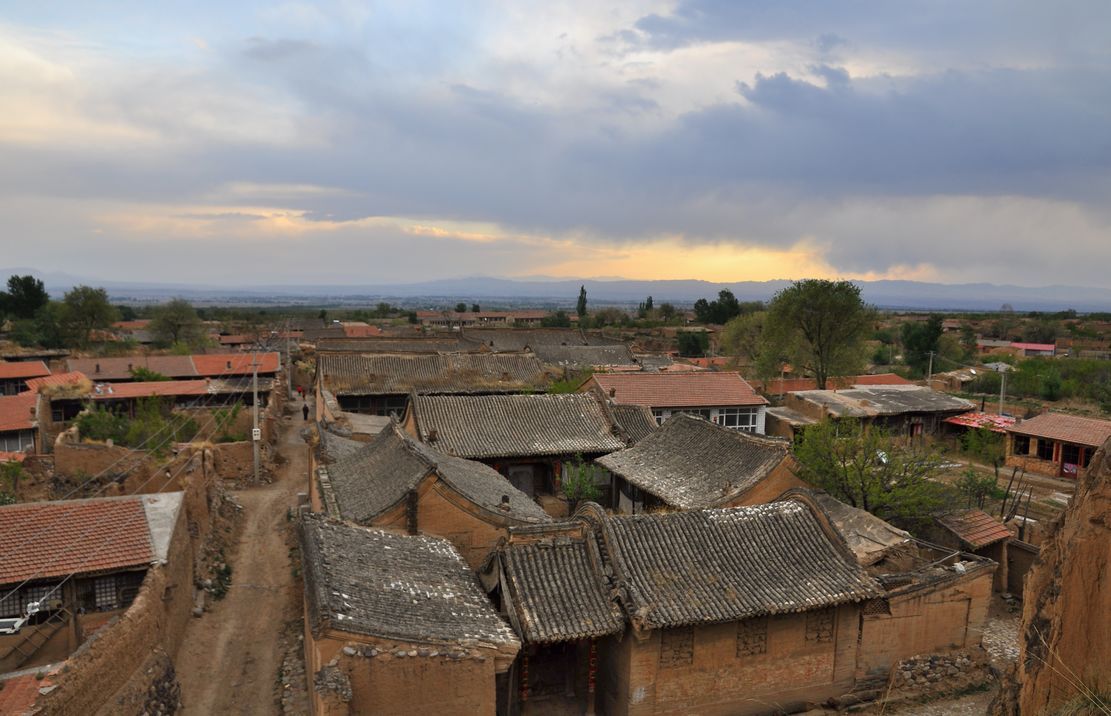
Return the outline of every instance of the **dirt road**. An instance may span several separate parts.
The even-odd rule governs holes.
[[[233,493],[244,509],[241,537],[232,562],[232,586],[225,597],[201,618],[191,620],[175,662],[182,689],[183,713],[187,716],[207,716],[211,714],[275,714],[275,685],[282,659],[279,641],[284,623],[292,616],[295,601],[292,592],[294,582],[286,540],[289,509],[295,506],[297,492],[304,489],[309,449],[300,436],[301,416],[283,424],[277,448],[285,459],[273,483]]]

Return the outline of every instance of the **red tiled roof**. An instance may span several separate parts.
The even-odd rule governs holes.
[[[126,381],[133,379],[132,371],[136,369],[145,369],[173,379],[190,378],[195,376],[195,371],[189,356],[160,355],[156,356],[131,355],[129,356],[93,358],[72,358],[67,361],[67,368],[72,371],[80,371],[93,380],[103,380]]]
[[[112,324],[113,328],[124,330],[145,330],[150,326],[151,320],[149,319],[135,319],[137,320],[123,321],[118,321]]]
[[[11,462],[24,462],[28,454],[24,452],[0,451],[0,463]],[[1,710],[0,713],[4,713]]]
[[[944,422],[964,427],[979,428],[984,428],[997,433],[1004,433],[1015,424],[1016,418],[1009,416],[973,411],[959,415],[945,418]]]
[[[161,381],[101,384],[96,385],[91,396],[94,400],[106,400],[139,398],[157,396],[166,397],[200,395],[208,394],[208,380],[189,380],[187,381]]]
[[[22,361],[12,362],[6,361],[0,362],[0,380],[23,379],[40,377],[50,375],[50,371],[47,367],[44,362],[40,361]]]
[[[730,358],[722,356],[716,357],[700,357],[684,358],[692,365],[706,368],[711,367],[723,367],[728,365]]]
[[[79,371],[70,371],[70,372],[55,374],[34,379],[27,381],[28,392],[34,393],[38,393],[40,389],[45,386],[58,386],[74,384],[87,380],[87,376],[83,373]]]
[[[383,335],[383,331],[379,327],[360,323],[342,323],[344,335],[349,338],[359,338]]]
[[[228,354],[200,354],[192,356],[192,361],[198,376],[207,377],[242,375],[252,375],[252,353],[230,353]],[[279,369],[279,355],[275,352],[257,354],[258,370],[259,374],[276,373]]]
[[[1048,344],[1014,342],[1011,343],[1011,347],[1024,350],[1045,351],[1056,351],[1056,345],[1052,343]]]
[[[231,335],[220,335],[218,339],[221,345],[231,345],[251,343],[258,339],[252,336],[244,334],[233,334]]]
[[[592,379],[608,397],[612,391],[614,403],[640,405],[648,407],[700,407],[768,404],[737,372],[689,372],[677,373],[596,374]]]
[[[1111,421],[1050,412],[1016,423],[1008,432],[1100,448],[1111,436]]]
[[[914,383],[894,373],[831,377],[829,381],[829,387],[836,389],[846,388],[857,385],[866,386],[909,385]],[[776,378],[764,381],[762,392],[775,395],[786,393],[817,389],[816,379],[810,378],[790,378],[784,379]]]
[[[833,379],[835,383],[845,382],[850,385],[870,385],[874,386],[893,385],[911,385],[913,382],[894,373],[884,373],[882,374],[873,374],[853,376]]]
[[[27,392],[14,396],[8,396],[0,397],[0,432],[34,429],[34,412],[37,402],[37,395],[31,392]]]
[[[1003,524],[983,511],[974,509],[950,514],[939,518],[939,522],[972,549],[978,549],[1006,539],[1010,539],[1013,535]]]
[[[60,577],[75,572],[85,573],[149,565],[155,558],[147,519],[141,497],[26,503],[0,507],[0,585],[11,585],[27,579]]]
[[[49,686],[54,682],[49,676],[40,679],[38,670],[0,680],[0,714],[7,716],[29,716],[37,712],[35,704],[40,694],[39,689]]]

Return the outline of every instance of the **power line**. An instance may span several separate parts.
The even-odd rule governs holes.
[[[38,577],[40,573],[37,573],[25,579],[18,585],[0,597],[0,603],[2,603],[25,586],[28,582]],[[14,547],[11,551],[18,551],[45,533],[48,528],[45,528],[36,534],[28,537],[21,544]],[[132,496],[136,494],[159,475],[161,471],[155,471],[141,484],[131,493]],[[200,407],[203,409],[210,407],[217,394],[213,393],[207,396],[205,400],[206,404]],[[198,432],[202,431],[216,421],[214,412]],[[171,481],[189,464],[186,460],[178,470],[178,472],[167,478],[167,482]],[[132,448],[123,456],[112,465],[117,464],[124,459],[138,450],[138,448]],[[93,495],[85,499],[91,499],[100,492],[108,487],[108,485],[104,485],[93,492]],[[88,479],[66,495],[72,495],[74,491],[89,483]],[[252,362],[253,363],[257,361],[258,351],[250,353]],[[85,530],[79,535],[78,539],[86,537],[90,530]],[[70,573],[62,582],[63,585],[76,571]],[[230,372],[226,370],[219,375],[222,377]],[[88,558],[81,566],[82,566],[88,562]],[[190,418],[188,416],[184,416],[186,420]],[[167,465],[172,464],[172,459]],[[78,509],[74,505],[72,509]],[[193,406],[195,409],[199,406]],[[154,494],[160,493],[160,490]],[[99,551],[93,554],[99,554]]]

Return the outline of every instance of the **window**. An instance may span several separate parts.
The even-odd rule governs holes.
[[[1050,440],[1040,439],[1037,442],[1037,458],[1050,461],[1054,459],[1054,442]]]
[[[719,425],[731,429],[753,432],[757,430],[757,410],[752,408],[740,408],[733,407],[729,408],[718,408],[715,422]]]
[[[1023,435],[1014,435],[1012,439],[1012,453],[1015,455],[1028,455],[1030,450],[1030,437]]]
[[[659,666],[665,668],[689,665],[693,663],[693,627],[679,627],[681,628],[665,629],[661,632],[661,648]]]
[[[658,425],[661,425],[664,421],[666,417],[666,413],[663,409],[653,408],[652,413]]]
[[[834,614],[832,609],[818,610],[806,613],[806,642],[810,644],[832,643],[834,628]]]
[[[94,583],[95,601],[95,608],[101,611],[115,609],[118,605],[118,598],[116,588],[116,581],[113,575],[96,579]]]
[[[753,656],[765,654],[767,649],[768,618],[750,619],[737,624],[736,656],[741,657]]]
[[[1075,465],[1079,465],[1081,448],[1079,446],[1070,444],[1062,444],[1062,461],[1064,464]]]

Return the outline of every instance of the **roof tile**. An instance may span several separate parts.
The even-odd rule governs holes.
[[[767,400],[757,394],[749,384],[736,372],[686,372],[674,373],[596,374],[591,379],[614,403],[641,405],[652,408],[703,407],[754,405],[767,405]]]
[[[1016,423],[1008,432],[1100,448],[1111,436],[1111,421],[1077,416],[1060,413],[1049,412]]]

